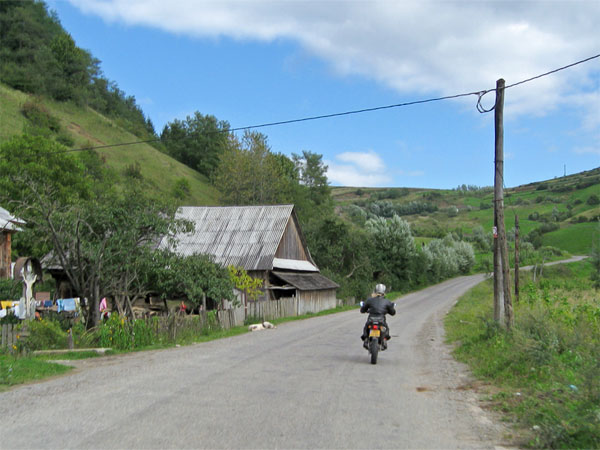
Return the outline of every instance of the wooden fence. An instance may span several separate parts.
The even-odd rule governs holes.
[[[0,350],[8,349],[11,350],[13,349],[13,345],[17,346],[17,337],[18,333],[16,324],[1,324],[1,337]]]
[[[223,328],[227,329],[232,327],[244,325],[247,318],[254,323],[259,322],[287,317],[292,317],[309,313],[316,313],[328,309],[336,308],[337,304],[335,298],[331,299],[319,298],[304,298],[300,300],[296,297],[290,298],[282,298],[277,300],[249,302],[245,308],[243,305],[237,308],[219,311],[218,316],[219,322]]]

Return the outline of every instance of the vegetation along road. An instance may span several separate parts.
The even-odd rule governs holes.
[[[390,319],[392,337],[388,351],[381,354],[377,365],[371,365],[359,338],[365,318],[357,310],[283,324],[277,328],[187,347],[123,355],[76,362],[81,367],[72,374],[41,383],[16,388],[0,395],[0,414],[9,433],[3,433],[0,448],[413,448],[494,448],[502,445],[503,428],[479,407],[476,395],[467,389],[468,377],[465,367],[454,361],[443,341],[442,318],[460,295],[484,279],[482,274],[450,280],[398,300],[398,314]]]

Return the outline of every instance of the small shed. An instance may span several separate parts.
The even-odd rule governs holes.
[[[202,207],[180,207],[177,212],[177,218],[191,221],[194,225],[194,231],[189,233],[181,233],[176,236],[173,250],[181,255],[204,254],[211,255],[217,263],[225,267],[231,265],[244,268],[252,277],[263,279],[263,295],[259,300],[276,300],[280,298],[296,297],[300,302],[302,310],[314,312],[335,307],[337,284],[320,273],[310,254],[293,205],[270,205],[266,206]],[[164,238],[161,247],[169,247],[168,240]]]
[[[4,208],[0,207],[0,279],[4,279],[11,278],[11,263],[12,235],[18,231],[22,231],[19,227],[26,223],[24,221],[13,216]]]

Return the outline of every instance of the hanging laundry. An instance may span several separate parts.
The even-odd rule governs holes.
[[[58,308],[57,310],[59,313],[63,311],[75,311],[76,309],[76,303],[74,298],[70,298],[68,299],[60,299],[56,301]]]
[[[13,301],[11,300],[7,301],[0,301],[1,306],[3,310],[10,308],[13,306]]]
[[[43,302],[43,306],[46,308],[51,308],[53,305],[53,301],[51,300],[46,300]]]

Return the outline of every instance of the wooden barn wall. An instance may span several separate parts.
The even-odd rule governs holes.
[[[327,290],[304,291],[297,291],[299,299],[298,308],[298,315],[302,315],[308,313],[316,313],[327,309],[331,309],[337,307],[336,293],[336,289],[325,289]]]
[[[290,217],[275,255],[275,257],[285,259],[305,260],[309,260],[299,235],[296,225],[291,217]]]
[[[0,279],[10,278],[11,258],[11,233],[2,231],[0,231]]]

